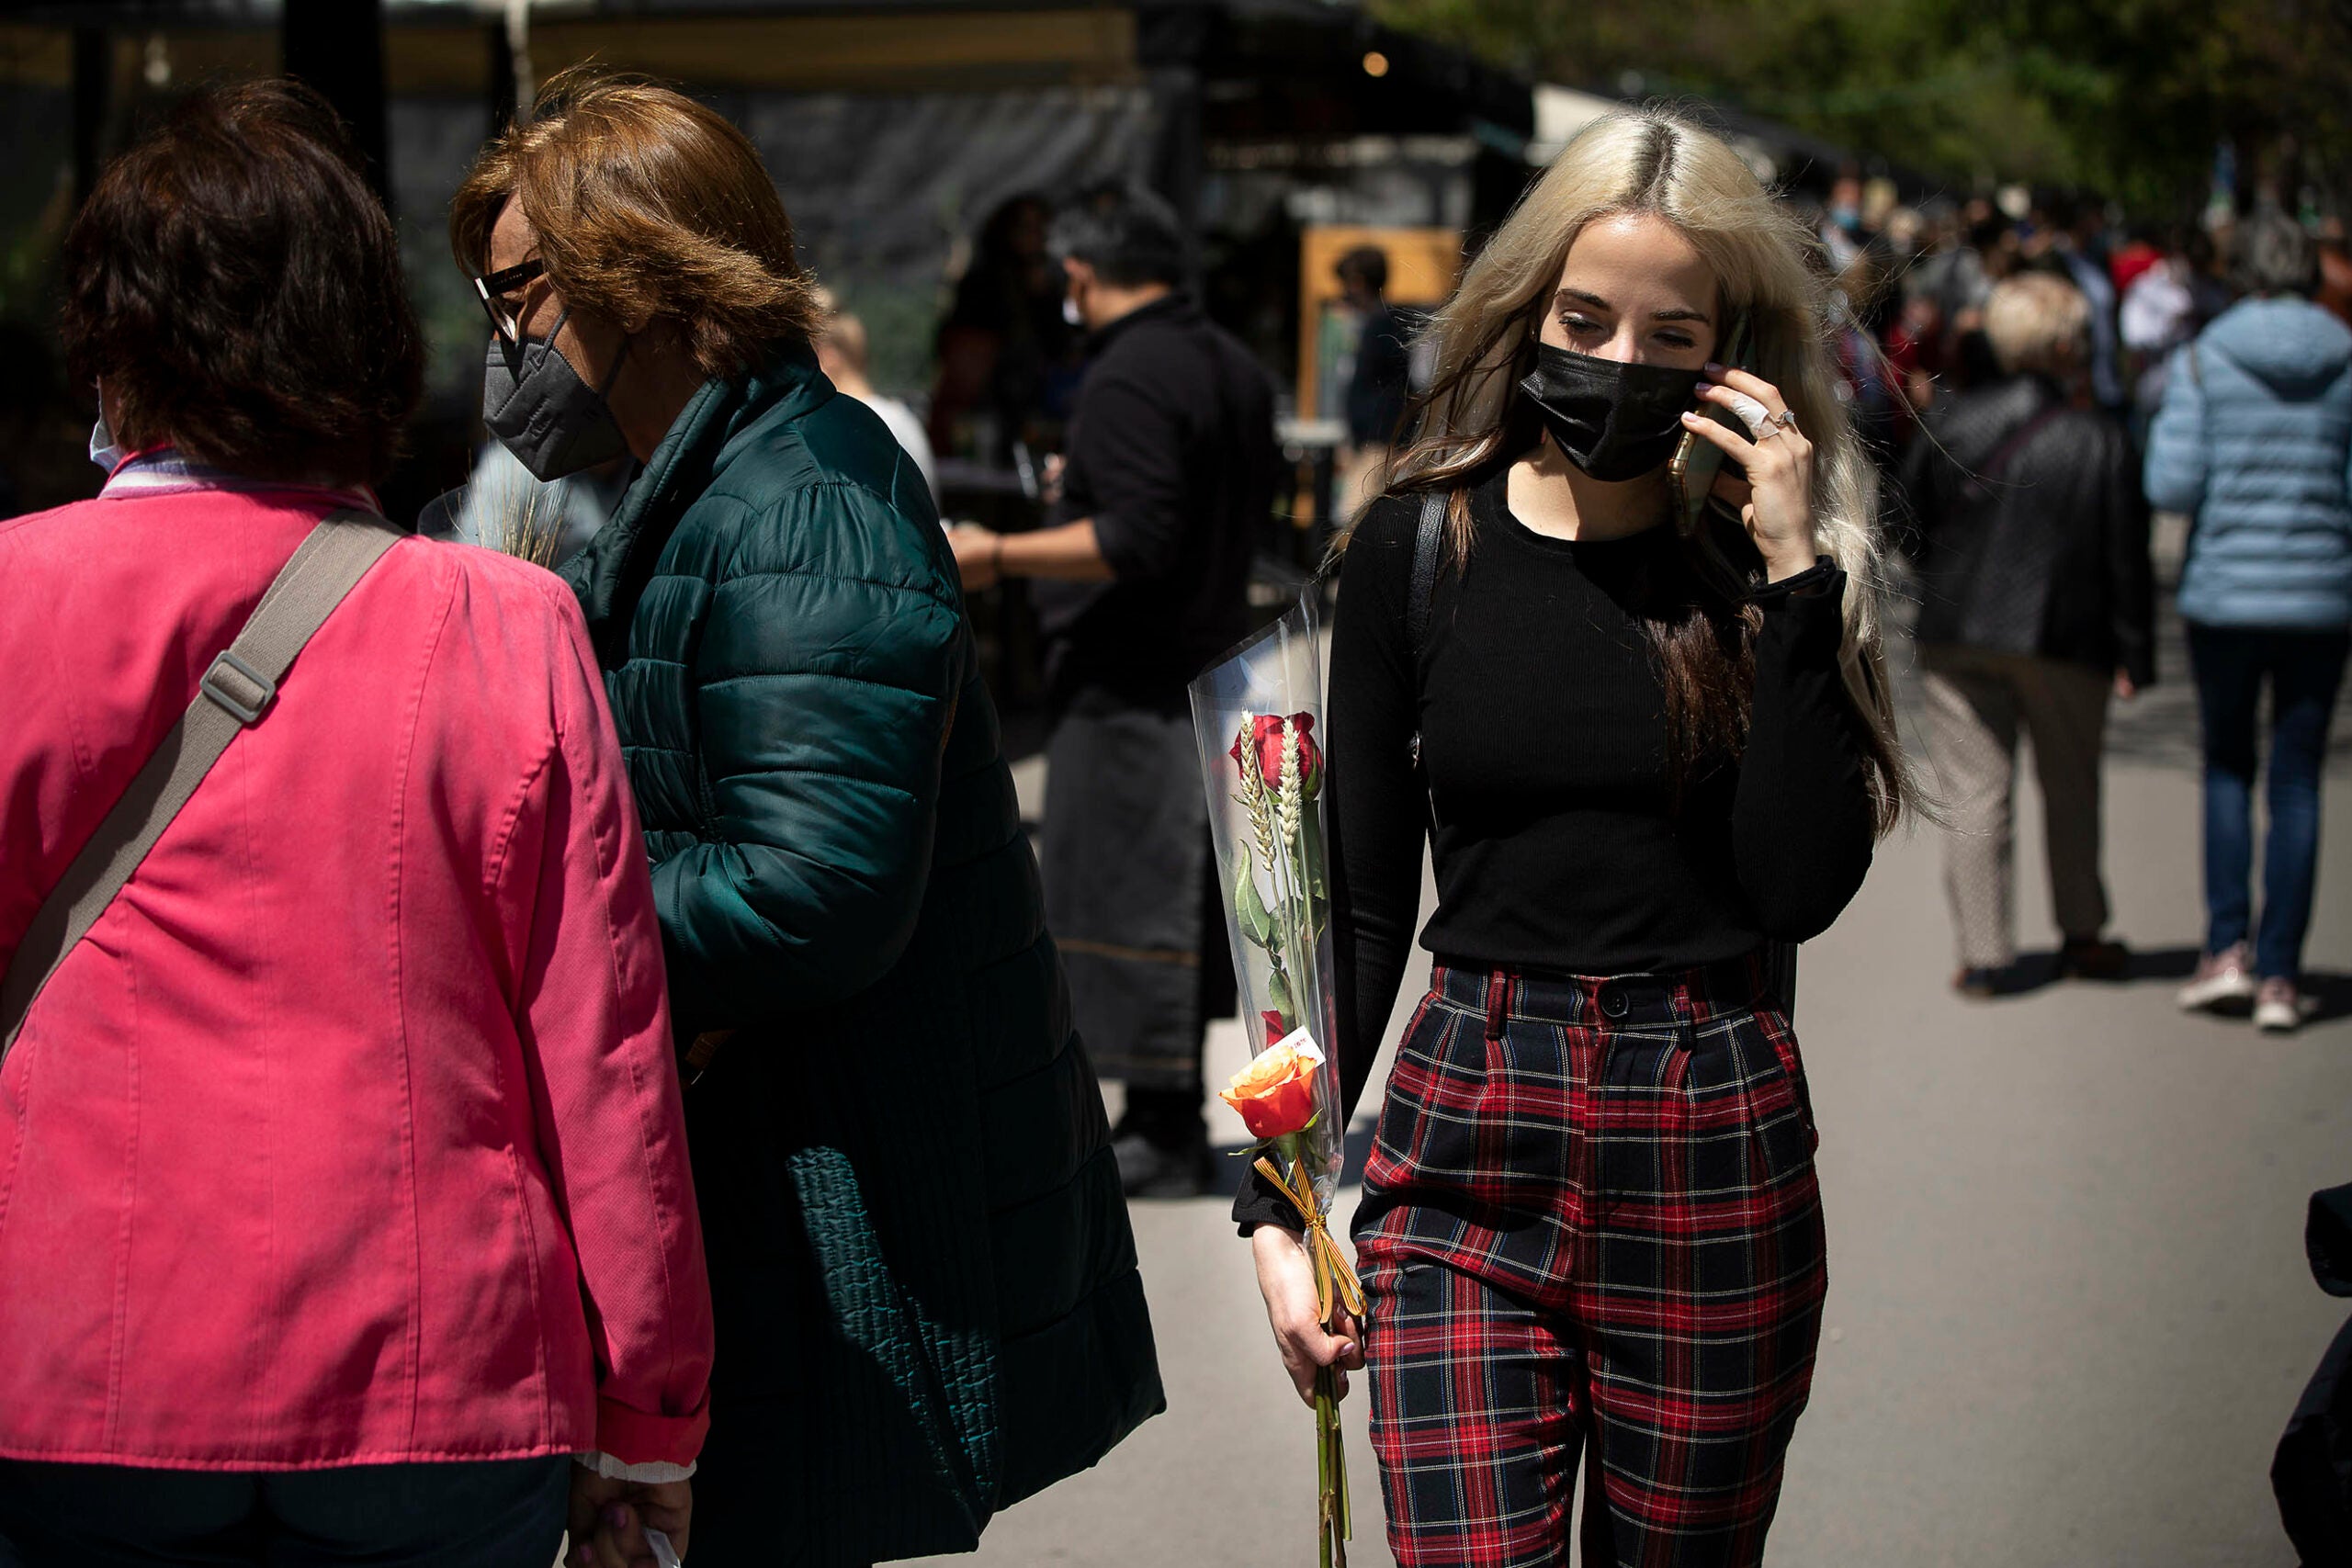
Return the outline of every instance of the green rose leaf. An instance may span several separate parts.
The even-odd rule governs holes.
[[[1298,1016],[1288,976],[1283,971],[1277,969],[1270,973],[1268,983],[1268,1000],[1270,1009],[1282,1016],[1286,1024]]]
[[[1238,859],[1238,873],[1234,892],[1234,904],[1241,933],[1247,941],[1261,948],[1268,947],[1273,937],[1274,923],[1256,884],[1254,856],[1245,844]]]

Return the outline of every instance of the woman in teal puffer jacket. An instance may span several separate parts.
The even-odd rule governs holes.
[[[615,518],[567,570],[596,640],[647,837],[679,1041],[691,1043],[687,1117],[718,1317],[710,1434],[695,1483],[695,1562],[844,1565],[972,1548],[993,1511],[1092,1462],[1163,1403],[1133,1245],[1092,1069],[1070,1029],[1064,984],[949,554],[920,474],[873,414],[824,379],[808,345],[812,288],[794,261],[788,221],[750,142],[719,116],[667,89],[577,71],[549,81],[532,120],[491,145],[455,203],[452,239],[498,327],[486,378],[486,423],[542,479],[630,450],[647,465]]]

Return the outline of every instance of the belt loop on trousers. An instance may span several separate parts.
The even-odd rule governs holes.
[[[1486,1038],[1490,1042],[1499,1041],[1504,1037],[1511,997],[1513,977],[1508,970],[1497,969],[1490,972],[1487,986]]]

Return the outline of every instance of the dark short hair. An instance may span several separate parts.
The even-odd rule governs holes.
[[[1359,280],[1374,294],[1385,290],[1388,280],[1389,265],[1385,252],[1376,245],[1362,245],[1346,252],[1335,265],[1335,273],[1343,282],[1352,277]]]
[[[2233,237],[2232,281],[2239,289],[2255,294],[2311,293],[2316,285],[2318,262],[2314,247],[2301,223],[2281,211],[2270,210],[2257,212],[2240,225]]]
[[[422,388],[424,344],[407,297],[393,224],[368,182],[349,135],[323,98],[292,81],[273,80],[197,91],[106,170],[70,230],[64,249],[62,339],[74,375],[104,379],[126,449],[169,441],[200,462],[259,478],[379,481],[390,471]]]
[[[530,121],[509,129],[485,148],[451,204],[450,230],[454,255],[464,268],[485,270],[493,229],[508,199],[517,200],[534,231],[548,279],[566,302],[633,334],[657,320],[674,325],[706,376],[729,378],[763,362],[777,344],[811,341],[821,325],[815,281],[798,263],[789,218],[757,151],[743,132],[715,110],[657,82],[589,63],[561,71],[541,88]]]
[[[1182,284],[1188,271],[1188,246],[1182,227],[1170,205],[1151,192],[1133,186],[1104,186],[1087,192],[1057,216],[1049,231],[1048,249],[1056,257],[1087,263],[1102,282],[1116,288],[1134,288],[1151,283]]]

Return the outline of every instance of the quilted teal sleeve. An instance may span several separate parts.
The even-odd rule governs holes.
[[[913,524],[871,492],[851,486],[820,486],[791,495],[774,514],[745,521],[708,580],[684,681],[699,740],[703,831],[656,862],[653,882],[682,1032],[740,1026],[838,1001],[868,987],[895,964],[915,928],[932,856],[944,746],[967,657],[959,602]]]

